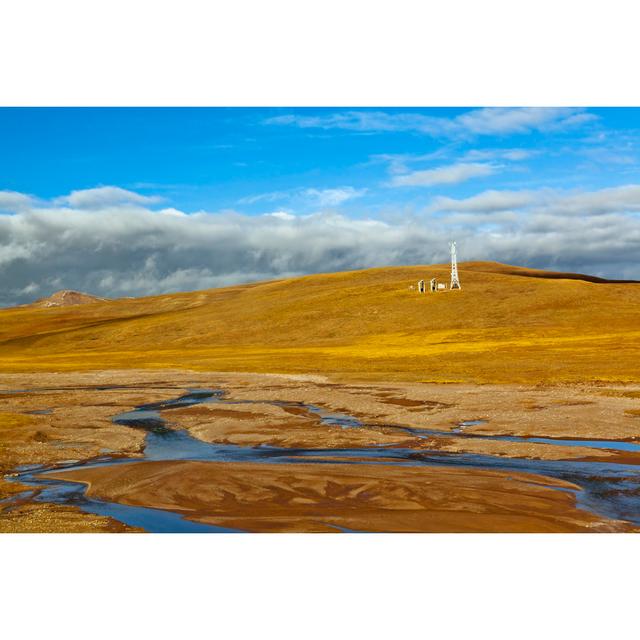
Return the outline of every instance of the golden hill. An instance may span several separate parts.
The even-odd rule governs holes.
[[[462,291],[419,294],[409,286],[434,276],[448,282],[448,265],[382,268],[318,275],[218,289],[134,299],[99,301],[80,306],[47,308],[24,307],[0,310],[0,371],[20,371],[163,367],[223,371],[245,371],[323,374],[344,379],[360,379],[487,382],[640,381],[640,283],[603,281],[589,276],[539,271],[486,262],[459,264]]]

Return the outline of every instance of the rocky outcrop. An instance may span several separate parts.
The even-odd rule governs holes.
[[[59,307],[89,304],[106,300],[105,299],[80,292],[71,290],[61,290],[48,297],[40,299],[33,303],[33,306],[42,307]]]

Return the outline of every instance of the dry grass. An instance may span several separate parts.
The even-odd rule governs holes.
[[[330,274],[204,291],[49,309],[26,307],[0,311],[0,371],[65,371],[118,368],[176,368],[206,370],[328,374],[339,379],[377,379],[446,382],[500,382],[545,383],[587,381],[620,382],[640,381],[640,283],[597,283],[490,263],[468,263],[459,265],[463,291],[419,295],[408,287],[419,279],[433,276],[447,280],[447,266],[388,268]]]

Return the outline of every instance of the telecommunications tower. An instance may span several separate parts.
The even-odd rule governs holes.
[[[461,289],[460,282],[458,276],[457,262],[456,249],[456,245],[455,241],[450,243],[451,261],[451,275],[450,290]]]

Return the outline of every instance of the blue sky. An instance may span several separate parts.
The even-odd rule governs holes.
[[[427,108],[423,109],[373,108],[4,108],[0,110],[0,304],[24,302],[59,288],[76,288],[107,296],[140,295],[225,285],[243,281],[391,264],[426,264],[446,260],[448,239],[457,239],[461,260],[495,260],[536,267],[582,271],[609,277],[640,278],[640,110],[631,108]]]
[[[483,190],[535,188],[595,189],[639,180],[638,115],[635,109],[597,109],[569,111],[541,122],[505,123],[487,131],[470,128],[448,131],[451,122],[473,109],[259,109],[67,108],[49,109],[0,109],[0,188],[50,198],[76,190],[111,184],[145,194],[160,194],[173,206],[187,211],[233,209],[248,213],[263,213],[276,207],[300,212],[315,210],[325,190],[346,189],[341,203],[339,193],[326,195],[329,203],[352,216],[407,206],[421,208],[435,195],[467,197]],[[393,187],[393,176],[399,171],[410,172],[458,164],[475,163],[491,173],[453,182]],[[419,118],[442,119],[425,129]]]

